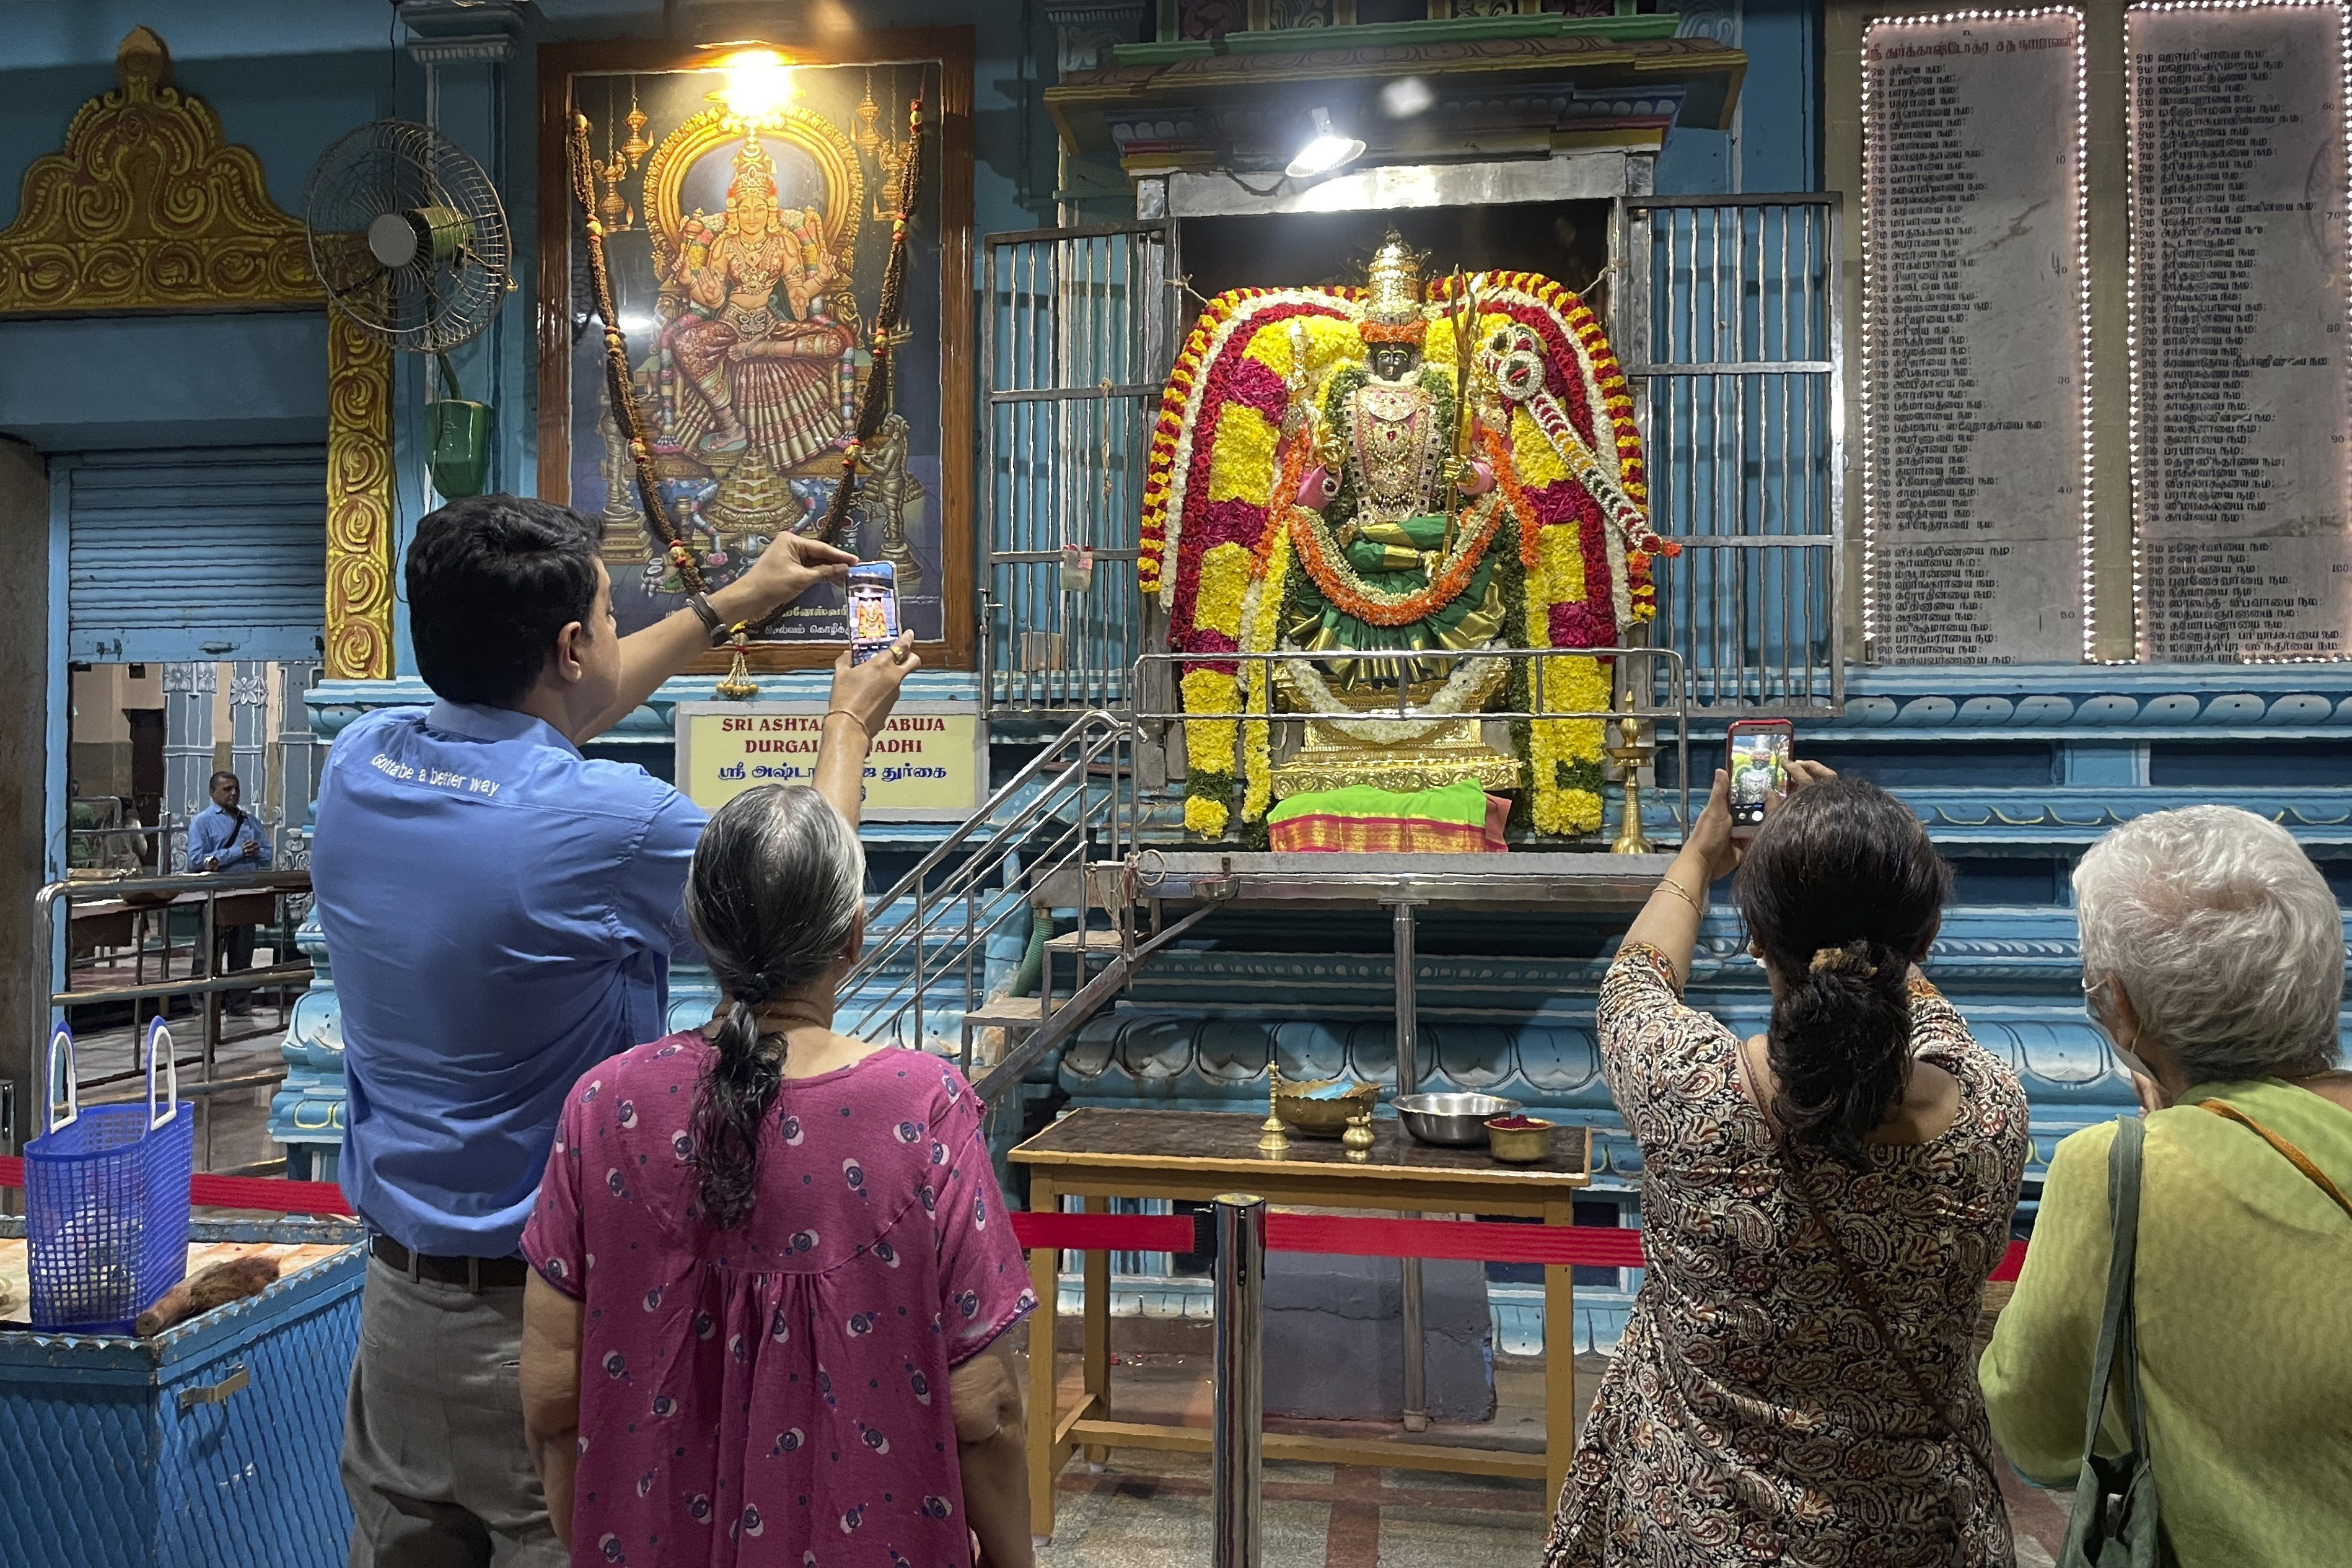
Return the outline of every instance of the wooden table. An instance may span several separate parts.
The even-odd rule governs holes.
[[[1365,1164],[1350,1163],[1339,1141],[1293,1136],[1287,1155],[1273,1159],[1256,1151],[1262,1118],[1244,1114],[1080,1108],[1012,1151],[1009,1159],[1030,1167],[1032,1210],[1058,1213],[1064,1196],[1079,1196],[1087,1213],[1105,1213],[1111,1197],[1208,1201],[1231,1191],[1251,1192],[1276,1206],[1535,1218],[1549,1225],[1570,1225],[1574,1196],[1590,1185],[1590,1131],[1563,1126],[1548,1162],[1528,1166],[1501,1166],[1482,1148],[1451,1149],[1416,1144],[1391,1120],[1374,1123],[1376,1144]],[[1027,1425],[1034,1531],[1052,1533],[1055,1479],[1076,1449],[1118,1446],[1206,1452],[1211,1447],[1208,1428],[1118,1421],[1111,1411],[1108,1352],[1109,1260],[1106,1251],[1084,1252],[1083,1393],[1075,1406],[1060,1408],[1053,1331],[1059,1252],[1039,1248],[1029,1257],[1033,1288],[1041,1304],[1031,1336]],[[1545,1456],[1438,1444],[1268,1434],[1263,1448],[1266,1458],[1543,1479],[1555,1497],[1566,1476],[1574,1444],[1573,1285],[1569,1266],[1545,1269]]]

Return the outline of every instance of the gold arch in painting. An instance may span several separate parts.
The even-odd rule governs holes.
[[[117,49],[118,87],[84,103],[70,122],[62,150],[36,159],[24,177],[18,216],[0,235],[0,316],[79,317],[142,312],[328,307],[328,298],[310,265],[303,224],[270,201],[256,155],[225,141],[218,117],[204,101],[170,86],[171,57],[161,37],[142,26],[126,34]],[[328,357],[326,674],[332,679],[386,679],[393,674],[392,350],[331,310]]]
[[[689,118],[665,138],[647,161],[641,196],[658,277],[667,277],[675,262],[685,215],[679,205],[687,174],[704,155],[740,140],[745,133],[744,121],[723,108],[713,108]],[[784,109],[762,119],[755,129],[760,135],[775,134],[813,155],[825,181],[826,199],[823,230],[824,244],[845,277],[852,270],[864,202],[864,175],[856,145],[826,119],[806,109]]]

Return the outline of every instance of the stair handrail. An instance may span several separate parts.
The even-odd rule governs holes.
[[[1113,759],[1103,816],[1112,858],[1118,858],[1122,821],[1117,806],[1122,792],[1134,787],[1117,767],[1118,747],[1133,727],[1123,716],[1097,708],[1081,714],[868,906],[869,923],[875,923],[903,899],[913,898],[916,909],[867,946],[841,985],[846,998],[900,954],[913,952],[913,974],[863,1010],[852,1032],[861,1031],[887,1009],[886,1024],[902,1016],[910,1003],[919,1009],[926,984],[926,946],[929,937],[946,924],[949,913],[980,891],[976,884],[1063,808],[1074,783],[1081,795],[1078,816],[1048,852],[1065,864],[1073,853],[1083,854],[1089,825],[1083,798],[1094,766],[1108,751]],[[932,875],[958,859],[938,889],[926,886]],[[913,997],[892,1009],[890,1002],[911,985]],[[978,933],[966,932],[966,945],[985,939]],[[994,820],[1010,806],[1013,814],[1003,821]]]

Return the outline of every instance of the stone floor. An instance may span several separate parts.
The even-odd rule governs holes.
[[[1552,1506],[1540,1483],[1381,1468],[1269,1462],[1264,1467],[1262,1514],[1263,1568],[1472,1568],[1538,1563]],[[1210,1562],[1211,1477],[1206,1455],[1115,1448],[1099,1467],[1074,1460],[1057,1483],[1056,1531],[1039,1553],[1039,1568],[1158,1568]],[[1113,1403],[1122,1419],[1206,1425],[1210,1365],[1202,1355],[1143,1354],[1122,1357],[1113,1375]],[[1497,1417],[1491,1425],[1436,1427],[1417,1441],[1461,1442],[1481,1447],[1541,1451],[1541,1362],[1502,1357],[1496,1366]],[[2051,1568],[2064,1533],[2066,1498],[2007,1477],[2003,1478],[2021,1568]],[[1302,1423],[1269,1418],[1268,1429],[1377,1437],[1384,1431],[1369,1424]],[[1578,1357],[1578,1395],[1588,1406],[1609,1358]]]
[[[179,1061],[182,1097],[196,1107],[198,1132],[194,1159],[199,1171],[275,1175],[282,1171],[285,1149],[269,1138],[267,1126],[272,1083],[214,1095],[189,1095],[203,1075],[196,1066],[202,1031],[193,1017],[177,1013],[168,1020]],[[143,1041],[127,1025],[89,1029],[76,1025],[76,1051],[82,1102],[94,1104],[144,1100]],[[282,1078],[285,1063],[280,1048],[286,1033],[285,1018],[268,997],[258,997],[250,1018],[224,1018],[213,1070],[214,1078],[238,1078],[268,1073]]]

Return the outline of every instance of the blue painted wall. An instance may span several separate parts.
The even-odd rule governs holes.
[[[1685,34],[1698,31],[1747,50],[1748,60],[1733,131],[1672,130],[1656,169],[1655,190],[1664,194],[1775,193],[1814,190],[1818,183],[1821,104],[1818,68],[1821,9],[1817,0],[1717,0],[1701,14],[1685,6]]]

